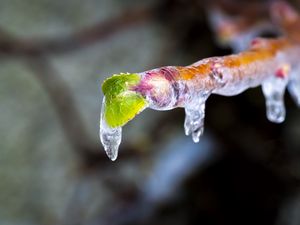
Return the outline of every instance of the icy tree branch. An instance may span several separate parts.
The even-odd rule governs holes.
[[[300,17],[296,11],[284,2],[274,2],[271,8],[271,14],[284,33],[285,37],[277,38],[259,38],[253,39],[248,49],[237,54],[220,57],[213,57],[201,60],[189,66],[167,66],[139,73],[122,73],[113,76],[104,81],[102,88],[104,95],[100,121],[100,138],[108,157],[112,160],[116,160],[121,139],[122,127],[146,108],[157,110],[169,110],[180,107],[185,109],[185,118],[184,127],[186,135],[191,135],[194,142],[198,142],[204,130],[205,104],[208,97],[212,94],[227,96],[237,95],[250,88],[261,86],[266,100],[267,117],[271,122],[280,123],[284,121],[285,117],[284,94],[287,86],[296,103],[300,106],[300,67],[299,63],[300,53],[300,36],[298,32],[300,25]]]

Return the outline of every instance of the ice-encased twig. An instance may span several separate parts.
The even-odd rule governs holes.
[[[102,123],[101,133],[102,141],[109,156],[115,159],[121,131],[119,128],[133,118],[136,114],[132,114],[132,118],[126,117],[123,121],[123,117],[128,116],[122,108],[126,105],[132,102],[131,92],[145,99],[147,103],[147,107],[157,110],[169,110],[177,107],[181,107],[185,108],[186,116],[184,126],[186,135],[191,134],[194,142],[198,142],[200,137],[203,132],[205,104],[206,100],[210,94],[216,94],[228,96],[236,95],[249,88],[262,85],[263,91],[266,98],[267,116],[270,121],[278,123],[283,122],[285,115],[285,110],[283,101],[283,97],[287,83],[294,97],[299,95],[298,87],[299,81],[297,74],[298,70],[298,60],[300,57],[300,46],[284,38],[274,39],[266,39],[258,38],[253,41],[250,49],[239,54],[221,57],[215,57],[202,60],[186,67],[172,66],[164,67],[136,74],[135,79],[131,86],[127,84],[132,81],[126,80],[131,75],[125,74],[121,75],[126,88],[113,98],[110,102],[104,101],[104,105],[102,109]],[[105,112],[106,104],[111,104],[112,101],[117,101],[124,97],[124,101],[117,104],[117,108],[115,114],[115,119],[123,122],[119,126],[113,127],[109,124],[105,124]],[[108,80],[112,88],[117,84],[111,80]],[[112,78],[117,82],[119,78],[116,76]],[[108,113],[107,117],[111,118],[111,114]],[[145,108],[141,108],[136,113],[141,111]]]
[[[278,123],[283,122],[285,115],[285,110],[283,98],[287,84],[291,93],[298,106],[300,101],[300,76],[299,72],[300,46],[300,38],[292,33],[285,38],[275,38],[271,39],[257,38],[253,40],[249,49],[240,53],[222,57],[214,57],[201,60],[189,66],[168,66],[134,74],[120,74],[107,79],[103,84],[103,91],[106,97],[103,102],[100,133],[101,141],[109,157],[114,161],[117,156],[117,151],[121,138],[121,127],[147,107],[157,110],[169,110],[179,107],[185,108],[186,116],[184,126],[186,135],[191,134],[194,142],[198,142],[203,130],[206,100],[210,94],[217,94],[227,96],[237,95],[247,89],[261,85],[266,99],[267,117],[270,121]],[[291,27],[296,27],[289,24],[285,29],[288,34]]]

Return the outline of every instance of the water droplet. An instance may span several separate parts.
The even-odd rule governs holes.
[[[117,158],[118,154],[118,149],[121,142],[122,134],[122,127],[112,128],[108,126],[104,118],[105,104],[105,96],[103,99],[101,111],[100,120],[100,130],[99,134],[101,142],[108,157],[114,162]]]

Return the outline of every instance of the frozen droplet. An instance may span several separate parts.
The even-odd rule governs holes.
[[[284,102],[284,95],[285,89],[287,85],[287,78],[273,77],[272,77],[262,83],[262,88],[266,101],[266,105],[267,117],[271,122],[280,123],[284,121],[286,112]]]
[[[205,101],[207,97],[206,95],[206,97],[202,99],[202,98],[197,99],[197,101],[192,101],[185,106],[185,119],[184,126],[185,134],[188,135],[192,134],[193,141],[196,143],[199,142],[200,137],[203,133],[204,129],[205,107]]]
[[[103,146],[108,157],[114,162],[117,158],[118,154],[118,149],[121,142],[122,134],[122,129],[121,127],[113,128],[109,127],[106,122],[104,118],[105,104],[105,98],[104,96],[103,100],[100,118],[100,131],[99,133],[101,142]]]

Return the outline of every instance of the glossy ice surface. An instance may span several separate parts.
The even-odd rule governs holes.
[[[184,130],[186,135],[191,135],[194,142],[199,142],[201,136],[204,130],[205,106],[206,101],[210,94],[217,94],[227,96],[237,95],[249,88],[261,85],[266,101],[267,118],[271,121],[277,123],[284,122],[285,116],[284,95],[287,85],[292,96],[299,106],[300,100],[300,78],[298,60],[300,57],[300,46],[290,42],[285,39],[263,39],[259,38],[254,40],[249,50],[238,54],[221,57],[216,57],[205,59],[185,67],[168,66],[140,73],[135,75],[135,81],[128,85],[128,82],[123,82],[123,86],[118,89],[117,95],[110,95],[111,102],[104,98],[102,108],[100,124],[100,135],[101,141],[107,154],[111,160],[116,160],[118,153],[118,148],[121,142],[121,138],[122,126],[147,107],[156,110],[169,110],[182,106],[185,110]],[[139,101],[145,101],[144,107],[138,107],[134,114],[130,110],[135,108],[132,100],[132,96],[139,96]],[[111,124],[105,118],[104,113],[107,107],[113,108],[113,118],[110,113],[106,118],[110,118]],[[115,82],[105,83],[104,84],[108,90],[114,90]],[[123,121],[120,126],[114,126],[114,121]],[[128,77],[123,74],[122,80],[125,81]],[[129,103],[133,107],[126,107]],[[127,118],[127,111],[131,116]],[[125,116],[125,120],[119,120]],[[114,80],[119,80],[114,77]],[[113,107],[110,105],[114,103]]]

